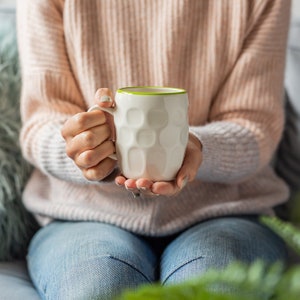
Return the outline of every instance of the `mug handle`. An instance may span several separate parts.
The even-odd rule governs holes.
[[[88,109],[88,112],[98,110],[104,111],[112,115],[114,114],[115,108],[103,108],[97,105],[94,105]],[[114,160],[117,160],[117,157],[115,153],[108,156],[108,157]]]

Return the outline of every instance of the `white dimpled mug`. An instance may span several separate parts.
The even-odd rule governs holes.
[[[105,111],[113,115],[116,132],[116,151],[118,163],[122,173],[125,177],[134,179],[143,178],[147,178],[154,181],[168,181],[173,180],[182,164],[184,158],[188,137],[188,99],[187,92],[183,89],[164,87],[125,87],[117,90],[115,98],[115,108],[97,108]]]

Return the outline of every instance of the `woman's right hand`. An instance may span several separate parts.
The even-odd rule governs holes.
[[[112,131],[110,116],[107,116],[102,110],[92,110],[94,111],[78,113],[66,121],[61,131],[62,135],[66,142],[66,152],[69,157],[74,160],[75,164],[80,168],[84,176],[89,180],[94,181],[98,181],[103,179],[111,173],[115,166],[116,161],[108,157],[115,152],[115,147],[113,142],[111,139]],[[109,107],[113,105],[112,94],[110,90],[102,88],[97,91],[95,97],[96,104],[103,107]]]

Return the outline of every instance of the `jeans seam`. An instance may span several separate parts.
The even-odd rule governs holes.
[[[125,261],[113,256],[107,256],[110,258],[120,262],[130,267],[134,270],[138,272],[141,275],[150,283],[154,282],[152,281],[154,280],[152,280],[146,276],[146,275],[137,268],[131,264]]]
[[[178,267],[169,274],[165,279],[165,281],[164,279],[161,283],[163,286],[173,274],[182,268],[190,263],[200,259],[204,258],[204,256],[201,256],[197,257],[186,262]]]

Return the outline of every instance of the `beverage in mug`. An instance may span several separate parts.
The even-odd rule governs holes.
[[[100,109],[113,115],[116,132],[116,155],[121,172],[125,177],[134,179],[145,178],[155,181],[169,181],[175,179],[176,175],[182,164],[184,158],[188,137],[188,96],[186,91],[178,88],[162,87],[125,87],[117,90],[115,97],[115,108],[103,108],[98,106],[94,106],[90,109]]]

